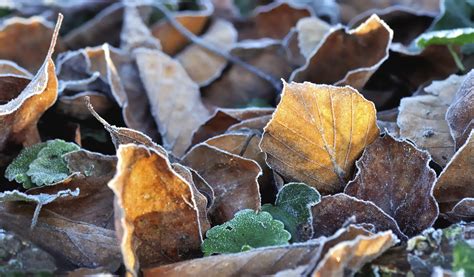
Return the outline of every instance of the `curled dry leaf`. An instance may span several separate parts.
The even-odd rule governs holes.
[[[320,236],[329,236],[333,234],[349,220],[357,224],[372,224],[376,231],[392,230],[401,240],[406,240],[408,237],[401,232],[395,220],[381,209],[371,202],[358,199],[345,194],[335,194],[337,195],[326,196],[322,197],[321,202],[312,207],[313,221],[314,237],[316,238]],[[354,219],[350,217],[356,217]]]
[[[208,85],[220,76],[222,72],[227,65],[227,60],[197,45],[191,45],[186,48],[176,57],[183,66],[190,77],[194,81],[201,87]],[[224,51],[229,51],[237,40],[237,32],[231,23],[227,21],[218,19],[210,26],[208,30],[201,38],[206,42]],[[202,64],[206,64],[205,68]]]
[[[474,197],[474,188],[473,183],[472,168],[474,168],[474,131],[471,131],[467,141],[456,153],[440,175],[435,185],[434,192],[435,197],[439,204],[441,212],[447,212],[455,206],[460,201],[465,198],[469,198]]]
[[[141,48],[134,51],[141,79],[143,83],[153,111],[153,115],[162,136],[164,147],[177,156],[182,156],[191,144],[192,134],[209,116],[209,112],[201,102],[199,88],[190,78],[183,67],[179,63],[160,51]]]
[[[112,108],[112,104],[108,97],[102,93],[91,91],[85,91],[80,93],[69,96],[70,95],[61,95],[58,100],[55,107],[58,112],[59,113],[73,117],[81,120],[85,120],[90,118],[91,114],[87,108],[84,104],[85,99],[89,98],[92,104],[99,114],[103,114]]]
[[[342,190],[351,175],[355,160],[360,156],[365,147],[375,140],[380,135],[376,123],[376,113],[374,105],[355,90],[350,87],[338,87],[323,85],[317,85],[305,82],[306,83],[285,83],[281,101],[265,129],[260,146],[267,156],[267,164],[290,181],[301,181],[316,188],[323,194],[335,193]]]
[[[47,21],[41,17],[32,17],[27,19],[16,17],[4,20],[0,26],[0,55],[0,59],[10,60],[15,62],[26,69],[31,72],[37,72],[43,64],[45,55],[50,47],[50,39],[54,31],[54,25]],[[57,50],[62,50],[59,41]]]
[[[330,30],[331,26],[324,21],[316,17],[307,17],[301,19],[297,22],[296,26],[298,45],[299,49],[301,53],[306,59],[310,58],[313,51],[323,39],[327,32]]]
[[[161,42],[162,50],[165,53],[169,55],[174,55],[184,48],[184,46],[188,43],[188,39],[177,30],[164,18],[151,26],[150,28],[153,36],[155,36]],[[191,32],[196,35],[200,34],[204,29],[210,16],[214,10],[212,3],[208,0],[199,0],[195,2],[199,6],[199,10],[195,11],[181,11],[174,13],[176,21]]]
[[[454,154],[454,141],[451,137],[448,124],[445,118],[448,108],[454,98],[455,94],[466,76],[451,75],[448,79],[441,81],[434,81],[430,86],[425,88],[427,95],[420,95],[403,98],[400,103],[397,123],[400,128],[400,136],[412,140],[417,146],[428,151],[435,162],[444,167]]]
[[[200,225],[198,208],[192,186],[173,170],[166,156],[150,148],[132,144],[120,145],[117,154],[118,158],[117,173],[108,185],[114,191],[116,198],[116,225],[121,243],[121,249],[126,268],[131,274],[136,275],[139,267],[154,264],[166,264],[194,257],[199,255],[202,235],[206,230]]]
[[[126,5],[125,8],[122,30],[120,36],[121,39],[120,48],[127,52],[131,52],[135,48],[143,47],[151,49],[161,49],[161,45],[159,40],[152,36],[151,32],[144,22],[137,7],[132,5]]]
[[[219,107],[234,108],[250,106],[252,100],[258,100],[268,105],[275,103],[276,93],[275,88],[267,81],[261,78],[237,65],[232,65],[229,69],[225,71],[221,77],[208,86],[203,89],[203,101],[209,105],[214,105]],[[248,40],[237,43],[230,53],[245,62],[265,72],[270,76],[277,76],[283,79],[287,79],[292,71],[291,63],[286,54],[286,48],[280,41],[264,38],[257,40]]]
[[[8,74],[18,75],[26,77],[32,79],[33,75],[28,71],[20,66],[16,63],[9,60],[1,60],[0,58],[0,73],[1,75]]]
[[[259,132],[259,133],[263,133],[264,128],[272,118],[272,117],[271,113],[270,115],[266,115],[249,119],[243,120],[242,122],[231,125],[228,129],[229,132],[233,131],[246,130],[250,129],[251,130],[255,130]]]
[[[358,170],[356,177],[346,187],[344,192],[359,199],[372,202],[397,221],[399,226],[403,233],[411,237],[432,226],[438,215],[438,207],[433,194],[433,188],[436,177],[434,170],[429,167],[430,157],[427,152],[418,150],[415,146],[406,141],[398,141],[389,135],[385,136],[376,140],[366,148],[362,156],[356,163]]]
[[[390,44],[393,36],[393,32],[388,25],[375,15],[373,15],[354,30],[348,30],[343,27],[337,27],[327,35],[307,60],[305,65],[293,72],[290,80],[298,82],[309,81],[314,83],[346,85],[350,85],[357,89],[361,89],[373,74],[388,57]]]
[[[237,25],[239,32],[239,40],[251,39],[268,38],[279,40],[281,40],[285,37],[301,18],[312,16],[311,10],[309,8],[292,4],[289,1],[286,3],[282,1],[266,5],[267,6],[261,6],[254,10],[253,15],[248,20]]]
[[[234,214],[240,210],[245,209],[260,210],[260,198],[259,187],[257,179],[261,174],[262,170],[256,162],[218,149],[212,146],[202,143],[192,148],[182,159],[182,163],[197,171],[208,183],[214,191],[215,197],[214,205],[210,213],[210,217],[213,224],[221,224],[233,218]]]
[[[457,91],[452,103],[446,114],[446,119],[448,122],[452,137],[455,141],[457,150],[466,142],[469,135],[474,126],[474,70],[471,70],[467,75],[464,80],[458,91]]]
[[[365,264],[373,260],[382,254],[388,249],[396,244],[399,240],[393,235],[392,231],[387,231],[367,236],[357,236],[354,240],[342,242],[338,244],[329,250],[321,261],[316,269],[312,274],[312,276],[340,276],[353,275],[359,271]]]
[[[9,143],[22,144],[26,146],[34,144],[40,141],[40,139],[36,124],[43,113],[54,104],[57,98],[57,90],[58,82],[55,73],[55,66],[52,58],[59,30],[62,20],[62,15],[59,15],[57,24],[55,26],[49,49],[43,64],[32,80],[18,95],[14,95],[12,99],[8,99],[6,103],[0,105],[0,128],[2,131],[0,135],[0,151],[4,149]]]

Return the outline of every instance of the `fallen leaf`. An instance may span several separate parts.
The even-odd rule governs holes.
[[[243,209],[248,209],[259,210],[261,201],[257,179],[260,175],[262,171],[258,164],[252,160],[247,159],[218,149],[203,143],[192,148],[182,159],[182,163],[197,171],[208,183],[214,191],[215,197],[214,206],[209,213],[212,224],[221,224],[233,218],[234,214]]]
[[[460,201],[453,207],[451,211],[445,213],[448,217],[448,220],[456,222],[459,221],[470,221],[474,220],[474,198],[465,198]]]
[[[291,75],[290,80],[297,82],[307,81],[320,84],[327,84],[350,85],[357,89],[361,89],[373,74],[382,64],[388,58],[389,50],[393,35],[393,31],[378,16],[373,15],[363,23],[353,30],[348,30],[341,26],[334,28],[312,52],[305,65],[295,70]]]
[[[121,41],[120,44],[120,48],[130,53],[134,49],[141,47],[152,49],[161,49],[161,45],[159,40],[152,36],[151,32],[148,27],[144,23],[137,6],[131,5],[126,5],[125,7],[123,23],[122,30],[120,36]]]
[[[157,22],[150,27],[153,36],[157,38],[161,43],[163,52],[169,55],[174,55],[184,48],[184,46],[188,43],[188,39],[184,36],[169,23],[166,18]],[[189,31],[196,35],[200,34],[204,29],[211,14],[213,13],[214,9],[211,2],[206,0],[200,0],[195,2],[199,8],[198,10],[190,11],[181,11],[173,13],[176,20],[179,23]]]
[[[397,221],[402,232],[411,237],[432,226],[438,216],[438,207],[433,194],[433,189],[436,178],[436,172],[429,167],[430,157],[427,152],[418,150],[415,146],[406,141],[399,141],[389,135],[385,136],[376,140],[366,148],[362,156],[356,163],[358,171],[354,179],[348,183],[344,191],[347,194],[359,199],[372,202]]]
[[[321,261],[316,269],[312,274],[312,276],[337,276],[354,275],[367,263],[378,257],[388,249],[396,244],[398,240],[392,231],[387,231],[368,236],[357,236],[354,240],[342,242],[338,244],[329,250]]]
[[[300,52],[306,59],[310,58],[313,51],[320,43],[324,38],[327,32],[330,30],[331,26],[324,21],[316,17],[307,17],[299,20],[296,25],[297,37],[298,44]]]
[[[342,193],[329,196],[324,196],[319,203],[312,207],[314,236],[316,238],[320,236],[329,236],[335,233],[340,228],[344,227],[344,225],[348,220],[353,221],[358,224],[372,224],[376,230],[374,231],[381,231],[390,230],[402,240],[406,240],[408,237],[401,232],[395,220],[381,209],[371,202],[358,199]],[[351,217],[355,217],[355,219],[351,219]]]
[[[82,120],[85,120],[91,117],[91,114],[87,108],[84,104],[86,98],[89,98],[91,103],[99,114],[104,114],[112,108],[113,104],[107,96],[102,93],[91,91],[85,91],[80,93],[69,96],[70,95],[61,95],[56,103],[55,108],[59,113],[75,118]]]
[[[455,206],[461,200],[468,197],[474,197],[474,188],[472,185],[473,181],[471,172],[470,172],[474,165],[474,131],[471,131],[467,141],[465,143],[456,153],[441,173],[434,187],[434,195],[438,203],[439,203],[441,212],[447,212]]]
[[[474,79],[474,70],[471,70],[466,76],[463,82],[456,93],[452,102],[446,114],[446,119],[448,123],[452,137],[455,141],[456,149],[459,149],[467,140],[470,133],[474,126],[473,118],[474,118]]]
[[[301,181],[316,188],[323,194],[335,193],[342,190],[351,175],[355,160],[360,156],[365,147],[375,140],[380,135],[376,123],[376,113],[373,103],[367,100],[355,90],[350,87],[338,87],[323,85],[317,85],[305,82],[306,83],[284,83],[281,101],[265,129],[260,145],[262,150],[267,156],[267,162],[271,168],[284,176],[289,181]]]
[[[238,123],[231,125],[228,129],[229,132],[233,131],[246,130],[250,129],[251,130],[256,130],[261,133],[263,133],[264,128],[272,118],[272,115],[266,115],[262,116],[249,119],[244,120]]]
[[[62,15],[59,15],[57,24],[54,30],[49,49],[44,62],[40,69],[28,85],[15,98],[9,99],[7,103],[0,105],[0,128],[2,131],[0,135],[0,151],[6,148],[9,143],[20,144],[27,146],[34,144],[40,141],[39,134],[36,125],[39,119],[44,112],[54,104],[57,98],[57,79],[55,73],[55,68],[52,56],[62,19]]]
[[[454,142],[449,131],[448,123],[445,119],[446,113],[458,89],[466,76],[451,75],[448,79],[441,81],[435,81],[429,86],[424,89],[429,94],[402,98],[400,103],[397,123],[400,128],[400,136],[412,140],[419,147],[428,151],[431,155],[434,161],[443,167],[451,159],[455,151]]]
[[[219,77],[228,63],[226,59],[215,54],[197,45],[194,44],[189,46],[179,53],[176,58],[183,66],[191,79],[197,83],[201,87],[208,85]],[[223,20],[216,20],[209,28],[205,34],[201,36],[201,39],[219,49],[228,52],[237,40],[237,32],[230,22]],[[206,63],[205,67],[201,66]]]
[[[10,74],[22,76],[29,78],[29,79],[33,78],[33,75],[28,71],[14,62],[7,60],[0,60],[0,73],[1,75],[6,74]]]
[[[173,170],[166,156],[150,148],[131,144],[120,145],[117,151],[118,160],[116,176],[107,185],[114,191],[116,198],[116,225],[121,243],[121,249],[127,271],[136,276],[139,266],[148,266],[152,264],[167,264],[199,255],[202,235],[205,231],[199,223],[199,213],[191,185]]]
[[[191,80],[184,69],[179,63],[160,51],[141,48],[134,51],[139,72],[151,105],[153,111],[153,115],[163,139],[163,146],[178,156],[182,156],[190,145],[193,132],[209,117],[209,113],[202,103],[200,97],[199,87]],[[180,121],[180,125],[175,123]]]

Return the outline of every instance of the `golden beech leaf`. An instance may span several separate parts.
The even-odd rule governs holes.
[[[361,154],[364,149],[379,136],[379,130],[376,124],[376,111],[373,103],[367,100],[354,89],[348,86],[340,87],[293,82],[289,84],[285,83],[283,89],[282,98],[271,120],[265,128],[260,147],[267,155],[267,163],[288,180],[300,181],[317,188],[323,195],[341,191],[351,175],[355,161]]]
[[[116,226],[121,242],[121,250],[127,270],[135,276],[139,267],[154,264],[165,264],[195,257],[200,254],[200,247],[202,240],[202,234],[206,231],[199,223],[199,209],[192,186],[182,177],[172,169],[167,157],[151,148],[132,144],[120,145],[117,154],[118,158],[117,173],[108,185],[115,192]]]
[[[52,36],[51,43],[47,54],[44,63],[31,81],[16,97],[9,99],[7,103],[0,105],[0,150],[3,150],[8,144],[12,142],[16,144],[31,145],[40,141],[40,139],[36,124],[43,113],[54,104],[57,98],[58,86],[58,81],[55,72],[55,66],[52,57],[63,16],[60,14]]]

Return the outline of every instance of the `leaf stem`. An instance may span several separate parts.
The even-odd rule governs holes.
[[[455,62],[457,66],[463,73],[465,72],[465,68],[461,60],[458,55],[454,50],[452,46],[452,44],[448,44],[447,47]]]
[[[156,1],[151,4],[162,12],[170,24],[178,31],[190,41],[199,46],[225,59],[234,64],[239,66],[252,73],[271,84],[278,94],[282,89],[282,82],[278,79],[271,75],[247,63],[225,51],[223,51],[205,41],[191,32],[175,19],[174,15],[162,4]]]

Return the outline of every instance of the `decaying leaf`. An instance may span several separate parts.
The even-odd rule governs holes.
[[[209,117],[209,113],[202,103],[200,97],[199,88],[190,78],[183,67],[179,63],[160,51],[141,48],[134,51],[140,75],[150,102],[150,104],[154,111],[153,115],[161,133],[164,147],[173,153],[178,156],[182,156],[189,146],[190,146],[193,132]]]
[[[313,234],[311,207],[318,203],[320,200],[320,196],[319,192],[303,183],[289,183],[281,188],[276,198],[275,205],[269,204],[262,205],[262,211],[266,211],[272,215],[274,219],[280,220],[285,225],[285,229],[291,233],[293,242],[304,241],[312,238]]]
[[[391,231],[387,231],[368,236],[357,236],[354,240],[342,242],[338,244],[329,250],[321,261],[316,269],[312,274],[312,276],[340,276],[353,275],[359,271],[365,264],[371,261],[379,256],[389,248],[396,244],[398,241]]]
[[[222,253],[236,253],[267,246],[287,245],[292,235],[285,230],[282,222],[273,219],[271,214],[264,211],[260,212],[248,209],[237,212],[233,219],[221,225],[215,226],[207,231],[206,238],[203,242],[202,246],[202,250],[206,256]]]
[[[342,190],[351,175],[355,160],[360,156],[365,147],[375,140],[380,135],[376,123],[376,113],[373,103],[367,100],[355,90],[350,87],[338,87],[323,85],[318,85],[307,83],[285,83],[283,88],[282,99],[273,115],[272,119],[265,128],[260,147],[267,155],[267,162],[271,167],[290,181],[301,181],[316,188],[323,194],[335,193]]]
[[[183,66],[190,77],[194,81],[201,87],[208,85],[220,76],[222,72],[227,65],[227,60],[208,51],[196,45],[191,45],[186,48],[176,57]],[[208,31],[200,38],[224,51],[230,51],[237,39],[237,32],[230,22],[222,20],[217,20],[210,26]],[[206,63],[205,67],[201,66]]]
[[[356,177],[345,187],[345,193],[359,199],[372,202],[397,221],[402,232],[411,237],[432,226],[438,215],[438,207],[433,194],[433,188],[436,177],[434,170],[429,167],[430,157],[428,153],[417,149],[414,145],[406,141],[399,141],[387,134],[367,147],[362,156],[356,163],[358,170]]]
[[[203,143],[192,148],[183,158],[182,163],[197,171],[209,184],[214,191],[215,196],[215,200],[213,208],[209,213],[211,220],[213,224],[221,224],[233,218],[235,213],[243,209],[247,209],[260,210],[260,199],[259,186],[257,180],[262,171],[259,165],[254,161],[220,150],[217,148]]]
[[[434,192],[435,197],[439,204],[441,212],[447,212],[455,206],[461,200],[468,197],[474,197],[474,186],[472,186],[473,182],[472,169],[474,166],[474,131],[471,131],[467,141],[465,143],[456,153],[440,175],[435,185]]]
[[[319,84],[327,84],[350,85],[357,89],[361,89],[373,74],[388,57],[390,44],[393,36],[393,32],[388,25],[373,14],[369,19],[353,30],[348,30],[342,27],[338,27],[327,34],[317,48],[313,50],[305,65],[293,72],[290,80],[298,82],[308,81]]]
[[[446,114],[446,119],[448,122],[451,134],[456,144],[456,149],[459,149],[467,139],[474,126],[474,70],[471,70],[466,76],[462,84],[454,97],[453,101]]]
[[[452,210],[446,213],[448,220],[456,222],[459,221],[473,221],[474,219],[474,198],[464,198],[456,204],[452,209]]]
[[[113,105],[109,98],[105,95],[101,93],[90,91],[85,91],[80,93],[69,96],[70,95],[61,95],[58,100],[56,104],[55,109],[60,113],[77,119],[84,120],[90,118],[91,114],[87,108],[84,104],[86,98],[89,98],[92,104],[99,114],[104,114],[111,109]]]
[[[119,147],[117,153],[118,158],[117,173],[108,185],[114,192],[116,196],[116,225],[121,243],[121,250],[127,270],[132,274],[136,274],[139,266],[146,266],[152,264],[166,264],[189,258],[198,255],[203,234],[206,230],[199,225],[199,212],[191,186],[179,175],[172,168],[166,156],[150,148],[131,144],[126,144]]]
[[[400,103],[397,123],[400,128],[400,135],[413,141],[419,147],[428,151],[431,155],[434,161],[443,167],[451,159],[455,151],[454,142],[449,131],[448,123],[445,119],[446,113],[458,89],[466,76],[451,75],[448,79],[441,81],[434,81],[430,86],[425,88],[427,95],[420,95],[403,98]]]
[[[407,236],[401,232],[395,220],[370,201],[365,201],[343,194],[335,194],[337,195],[326,196],[322,197],[321,202],[312,207],[313,221],[314,237],[316,238],[320,236],[329,236],[335,233],[340,228],[344,226],[348,221],[359,224],[372,224],[377,231],[391,230],[395,234],[402,240],[406,240]]]
[[[33,76],[30,72],[20,66],[16,63],[8,60],[1,60],[0,58],[0,74],[2,75],[7,74],[11,74],[15,75],[24,76],[31,79]]]
[[[306,59],[310,58],[313,51],[323,39],[326,33],[330,30],[330,26],[324,21],[316,17],[307,17],[299,20],[296,25],[298,44],[301,53]]]
[[[44,112],[53,105],[57,98],[57,88],[58,82],[55,73],[55,67],[52,58],[59,30],[62,20],[62,15],[59,15],[57,24],[54,30],[49,49],[43,64],[30,83],[24,89],[20,94],[11,99],[6,103],[0,105],[0,129],[2,130],[0,136],[0,151],[7,147],[9,143],[22,144],[26,146],[34,144],[40,141],[39,135],[36,125],[39,119]]]
[[[121,33],[120,35],[121,41],[120,45],[123,50],[130,52],[136,48],[143,47],[153,49],[161,49],[161,45],[159,40],[152,36],[151,32],[145,24],[142,19],[139,11],[137,7],[132,5],[126,5],[124,13],[124,20]]]

